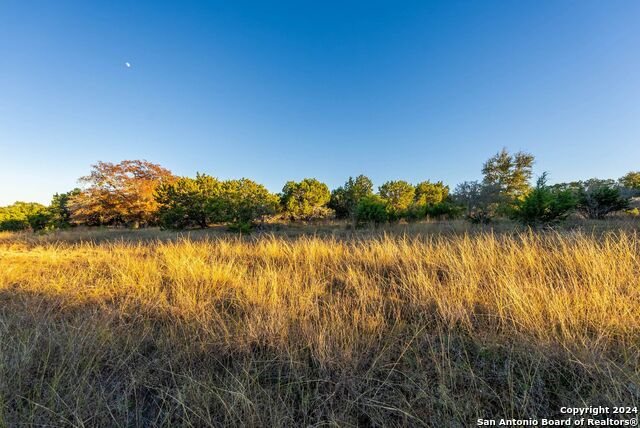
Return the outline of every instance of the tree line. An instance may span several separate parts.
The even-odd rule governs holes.
[[[483,163],[481,181],[469,181],[458,184],[453,191],[442,182],[423,181],[414,185],[404,180],[389,181],[379,186],[376,193],[370,179],[363,175],[349,178],[342,186],[330,191],[327,185],[313,178],[287,182],[279,194],[273,194],[262,185],[248,179],[221,180],[206,174],[198,174],[194,177],[178,177],[159,165],[140,160],[126,160],[116,164],[103,162],[93,165],[90,174],[79,179],[83,187],[64,193],[54,195],[49,206],[36,203],[17,202],[12,205],[0,208],[0,230],[52,230],[77,226],[121,226],[132,227],[159,226],[172,229],[205,228],[215,224],[227,224],[231,229],[244,232],[270,218],[278,217],[282,220],[305,222],[331,218],[345,219],[358,226],[390,222],[463,217],[474,223],[487,223],[499,217],[507,217],[531,226],[557,223],[573,212],[588,218],[601,219],[612,213],[624,211],[638,216],[638,209],[629,210],[631,198],[640,194],[640,172],[630,172],[618,180],[590,180],[548,185],[546,172],[531,186],[534,156],[524,152],[510,153],[504,149]]]

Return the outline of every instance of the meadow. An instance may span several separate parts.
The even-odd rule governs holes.
[[[476,418],[537,418],[558,416],[561,406],[640,406],[640,224],[639,220],[571,223],[560,229],[535,231],[510,225],[476,226],[461,222],[420,223],[350,231],[342,225],[273,229],[244,236],[219,231],[171,232],[152,229],[136,231],[112,229],[62,231],[48,234],[10,233],[0,234],[0,425],[5,426],[392,426],[461,427],[475,425]]]

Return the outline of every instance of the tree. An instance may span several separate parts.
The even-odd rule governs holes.
[[[453,196],[453,200],[465,209],[467,218],[473,223],[489,223],[496,215],[498,206],[502,203],[504,199],[500,193],[500,189],[495,185],[482,184],[477,181],[468,181],[459,184],[456,188]]]
[[[154,191],[159,184],[174,181],[172,173],[159,165],[142,160],[126,160],[117,164],[102,162],[93,165],[90,175],[81,178],[80,182],[88,186],[76,196],[72,198],[70,206],[73,220],[80,223],[91,224],[126,224],[134,227],[155,223],[158,205],[154,197]]]
[[[11,205],[3,207],[0,207],[0,231],[15,231],[26,230],[33,227],[31,225],[38,227],[42,220],[41,220],[46,213],[46,208],[44,205],[37,203],[30,203],[18,201]]]
[[[288,181],[283,188],[280,199],[283,210],[293,219],[302,219],[309,220],[313,218],[321,218],[330,215],[331,210],[326,207],[330,199],[330,193],[327,185],[313,178],[306,178],[300,182]]]
[[[445,185],[440,181],[433,183],[429,181],[425,181],[415,185],[415,195],[413,201],[405,212],[405,217],[410,220],[418,220],[427,217],[432,217],[437,218],[446,216],[450,217],[454,217],[459,210],[448,201],[449,195],[449,187]]]
[[[394,217],[402,216],[407,210],[413,201],[415,196],[415,189],[412,185],[405,181],[400,180],[398,181],[388,181],[379,187],[379,194],[388,204],[389,213]]]
[[[221,219],[236,226],[244,225],[251,226],[257,220],[276,213],[279,205],[279,200],[277,196],[270,193],[265,187],[250,180],[245,178],[238,180],[230,180],[223,182],[220,195],[219,206],[221,215]]]
[[[388,202],[379,196],[371,194],[373,195],[366,196],[360,199],[355,211],[355,216],[356,224],[360,226],[368,224],[373,224],[377,225],[386,222],[388,219]]]
[[[49,219],[50,227],[56,229],[62,229],[70,227],[72,225],[71,216],[70,201],[75,197],[79,195],[81,191],[77,188],[65,193],[55,193],[48,209],[51,218]]]
[[[206,228],[210,223],[222,221],[221,204],[222,183],[215,178],[207,175],[198,173],[195,179],[184,177],[179,178],[173,182],[161,183],[157,188],[155,194],[155,200],[159,204],[158,213],[161,225],[168,228],[181,229],[192,227]]]
[[[640,192],[640,171],[633,171],[628,173],[619,180],[620,184],[626,188],[635,190]]]
[[[532,175],[532,166],[534,162],[534,156],[530,154],[522,152],[518,152],[513,155],[509,154],[506,149],[504,149],[484,163],[482,170],[484,176],[483,183],[486,186],[496,187],[501,195],[505,197],[507,201],[513,201],[525,195],[530,188],[529,182]]]
[[[544,225],[549,225],[564,220],[576,205],[576,200],[571,190],[563,190],[555,189],[546,185],[547,175],[545,172],[538,180],[535,188],[521,199],[516,201],[511,215],[513,219],[529,226]]]
[[[619,188],[615,186],[614,180],[607,180],[591,179],[581,183],[578,193],[578,210],[587,217],[593,219],[602,219],[608,214],[625,209],[629,207],[629,199],[622,196]]]
[[[360,175],[354,179],[350,177],[344,186],[339,187],[332,192],[328,206],[335,211],[336,217],[341,218],[353,217],[358,203],[362,198],[373,194],[373,186],[371,180],[364,175]]]
[[[438,204],[446,200],[449,194],[449,187],[445,185],[440,181],[433,183],[429,181],[425,181],[415,185],[415,196],[414,203],[421,205]]]

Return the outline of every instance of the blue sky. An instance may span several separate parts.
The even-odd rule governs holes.
[[[549,170],[551,182],[597,177],[615,178],[640,167],[640,1],[563,1],[275,2],[51,1],[5,0],[0,3],[0,205],[19,200],[48,202],[53,193],[72,189],[93,162],[140,158],[159,163],[180,175],[195,175],[197,170],[222,178],[249,177],[278,192],[287,180],[315,177],[336,188],[349,176],[365,173],[378,185],[389,179],[442,180],[453,187],[460,181],[480,178],[481,163],[501,148],[529,151],[536,156],[536,175]]]

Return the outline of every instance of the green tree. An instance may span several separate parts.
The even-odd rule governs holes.
[[[488,223],[497,215],[498,207],[503,203],[504,199],[500,193],[500,189],[496,186],[479,183],[478,181],[466,181],[457,186],[453,195],[453,201],[463,208],[466,214],[467,219],[473,223]]]
[[[576,198],[571,190],[561,190],[546,186],[547,174],[545,173],[538,179],[536,187],[521,199],[516,201],[510,216],[516,221],[531,226],[552,224],[564,220],[576,205]]]
[[[508,202],[513,201],[524,196],[529,191],[530,187],[529,182],[532,176],[532,168],[534,161],[534,156],[530,154],[522,152],[518,152],[513,155],[509,154],[507,150],[504,149],[485,162],[482,169],[484,185],[497,188],[499,192]]]
[[[211,223],[222,221],[222,205],[221,196],[223,184],[215,178],[205,174],[198,173],[195,179],[186,177],[182,177],[173,182],[162,183],[156,188],[155,199],[159,205],[158,212],[160,220],[162,226],[167,228],[182,229],[192,227],[206,228]]]
[[[407,210],[414,200],[416,189],[412,185],[405,181],[400,180],[398,181],[388,181],[379,187],[379,194],[388,204],[389,211],[392,217],[399,217],[405,214]]]
[[[633,171],[628,173],[619,180],[620,184],[626,188],[635,190],[640,192],[640,171]]]
[[[377,195],[373,195],[366,196],[360,199],[355,211],[355,220],[357,225],[360,226],[371,224],[378,225],[387,221],[388,217],[389,209],[387,201]]]
[[[328,206],[335,211],[336,217],[343,218],[353,217],[358,203],[362,198],[373,194],[373,186],[371,180],[367,177],[363,175],[359,175],[354,180],[351,176],[344,185],[332,191],[330,200]]]
[[[71,199],[79,195],[80,193],[80,189],[75,189],[65,193],[55,193],[48,209],[50,214],[49,225],[51,228],[58,229],[64,229],[69,227],[72,225],[70,203]]]
[[[46,208],[44,205],[37,203],[30,203],[18,201],[11,205],[3,207],[0,207],[0,231],[18,231],[32,228],[32,224],[37,227],[40,225],[41,219],[46,214]]]
[[[238,180],[230,180],[223,182],[221,192],[219,206],[221,217],[224,221],[228,222],[235,226],[252,226],[257,219],[263,220],[265,216],[276,214],[279,204],[279,198],[275,195],[271,194],[265,187],[250,180],[245,178]]]
[[[592,219],[602,219],[608,214],[625,209],[629,207],[629,198],[623,197],[618,187],[616,187],[613,180],[607,180],[591,179],[581,183],[578,193],[578,210],[585,216]]]
[[[327,185],[313,178],[306,178],[300,182],[288,181],[283,188],[280,199],[283,210],[293,219],[302,219],[309,220],[313,218],[321,218],[330,215],[331,210],[326,207],[330,199],[330,193]]]
[[[445,201],[449,194],[449,187],[445,185],[440,181],[433,183],[429,181],[425,181],[415,185],[415,203],[422,205],[437,204]]]

